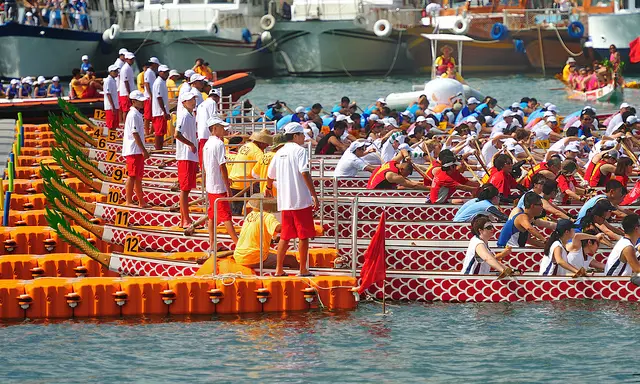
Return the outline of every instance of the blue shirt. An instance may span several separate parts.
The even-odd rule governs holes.
[[[87,72],[87,70],[91,67],[93,66],[89,63],[84,63],[83,61],[80,67],[81,71],[86,72]]]
[[[607,196],[603,194],[599,195],[597,195],[593,197],[588,200],[587,201],[579,211],[577,219],[575,223],[578,226],[580,226],[582,218],[584,217],[589,209],[595,206],[595,205],[599,200],[608,198],[607,197]]]
[[[471,114],[471,112],[468,107],[469,106],[464,106],[460,111],[457,116],[455,122],[455,124],[457,124],[461,123],[463,119]]]
[[[518,213],[508,220],[505,224],[501,231],[497,244],[500,247],[504,247],[513,239],[512,243],[515,242],[521,247],[525,246],[528,239],[529,233],[528,231],[520,232],[515,225],[515,219],[525,213]]]
[[[59,97],[61,96],[62,91],[62,87],[60,84],[57,86],[54,85],[56,84],[51,84],[49,89],[51,93]]]
[[[479,199],[475,198],[468,201],[460,207],[453,219],[453,222],[469,222],[475,217],[479,214],[486,213],[489,208],[493,206],[491,202],[487,200],[477,201]]]

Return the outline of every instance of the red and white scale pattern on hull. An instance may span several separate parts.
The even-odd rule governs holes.
[[[90,148],[88,157],[92,160],[101,161],[107,161],[107,152],[108,151],[94,148]],[[171,156],[158,156],[154,155],[145,160],[145,165],[152,166],[156,166],[164,164],[164,160],[171,158]],[[121,156],[121,149],[113,149],[115,151],[116,155],[115,159],[111,159],[116,163],[125,164],[126,161],[124,157]],[[109,145],[108,146],[109,149],[112,149]]]
[[[111,243],[123,245],[127,236],[137,236],[139,240],[138,247],[140,251],[161,252],[205,252],[210,249],[208,235],[186,236],[179,232],[152,232],[128,228],[105,226],[103,240]],[[232,249],[236,247],[229,237],[218,236],[217,241],[217,246]]]
[[[193,276],[200,269],[200,265],[195,265],[192,263],[185,263],[161,260],[156,262],[156,260],[125,255],[116,255],[112,254],[109,269],[122,275],[131,276],[158,276],[165,277],[188,276]]]
[[[144,177],[151,179],[177,179],[178,176],[176,167],[163,169],[153,168],[149,167],[145,167]],[[103,171],[107,175],[113,175],[114,170],[118,169],[126,171],[126,167],[125,163],[115,163],[103,161],[99,161],[98,168]]]

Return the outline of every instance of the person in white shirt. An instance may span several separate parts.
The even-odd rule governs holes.
[[[193,114],[195,106],[195,95],[188,91],[179,97],[179,102],[183,107],[181,111],[177,115],[175,136],[176,144],[176,156],[178,171],[178,177],[180,192],[180,203],[181,227],[186,228],[190,226],[192,221],[189,212],[189,194],[192,189],[196,188],[196,177],[198,166],[196,124],[195,117]]]
[[[636,245],[640,236],[640,217],[636,214],[630,214],[623,218],[622,222],[622,226],[625,236],[618,240],[607,259],[604,272],[608,276],[628,276],[632,274],[640,273],[640,263],[638,260],[638,252]]]
[[[196,96],[192,89],[198,87],[202,88],[203,84],[204,76],[195,73],[188,77],[187,77],[185,82],[179,87],[179,97],[186,93],[191,93]],[[184,109],[182,105],[178,102],[177,109],[177,113],[180,114]],[[198,105],[196,99],[196,106]],[[186,74],[188,71],[184,73]]]
[[[106,124],[109,129],[115,129],[119,127],[119,117],[120,113],[119,108],[119,100],[118,96],[116,78],[118,75],[119,69],[117,65],[114,64],[108,67],[109,74],[104,80],[103,84],[104,100],[104,105]]]
[[[121,48],[119,51],[118,56],[119,57],[115,60],[114,65],[117,65],[119,69],[121,69],[125,63],[125,56],[128,51],[126,48]]]
[[[605,133],[606,136],[611,136],[616,129],[623,123],[623,119],[622,115],[626,112],[630,111],[631,105],[625,102],[619,106],[619,112],[613,115],[609,121]]]
[[[119,80],[118,89],[120,108],[123,114],[127,114],[131,106],[131,102],[129,95],[132,91],[136,89],[134,76],[132,67],[135,57],[134,53],[128,52],[124,55],[125,62],[120,71],[120,76]]]
[[[151,123],[153,119],[152,108],[152,104],[153,94],[152,89],[155,81],[157,77],[156,73],[160,64],[159,60],[155,57],[151,57],[147,63],[147,68],[144,73],[143,78],[143,82],[144,94],[147,98],[145,105],[144,115],[145,123],[145,133],[150,134]]]
[[[364,171],[373,172],[376,168],[376,167],[365,162],[362,158],[365,155],[366,151],[370,144],[368,141],[363,140],[359,140],[352,143],[342,156],[336,166],[334,173],[334,178],[340,178],[353,177],[357,176],[358,172]]]
[[[313,212],[318,206],[318,200],[310,173],[309,160],[306,152],[303,146],[305,137],[303,126],[295,122],[284,125],[284,131],[286,144],[275,154],[269,166],[265,196],[273,197],[272,190],[275,179],[279,186],[277,197],[278,210],[282,212],[282,226],[281,237],[277,250],[277,257],[276,276],[284,275],[283,265],[285,256],[290,240],[295,238],[299,238],[299,259],[300,265],[299,276],[312,276],[307,267],[309,239],[315,237],[315,230]]]
[[[191,89],[189,90],[195,95],[196,101],[196,107],[200,105],[203,101],[202,93],[205,92],[206,94],[210,90],[210,86],[205,77],[199,74],[195,74],[195,80],[191,81],[190,82]]]
[[[197,136],[198,140],[198,148],[199,160],[202,168],[203,156],[203,149],[210,136],[210,127],[207,122],[212,118],[217,115],[217,100],[219,100],[219,90],[211,88],[207,99],[197,106],[196,111]]]
[[[213,240],[216,227],[220,222],[224,223],[225,227],[233,242],[237,244],[238,240],[232,221],[232,213],[229,201],[218,201],[219,198],[233,197],[230,186],[231,182],[229,178],[226,163],[226,151],[223,139],[230,124],[216,116],[212,116],[206,123],[210,129],[210,136],[207,140],[203,150],[203,176],[209,201],[208,214],[208,226],[210,242],[210,250],[214,249],[215,245]],[[217,204],[217,219],[214,223],[214,208]]]
[[[152,88],[152,105],[151,109],[152,115],[152,125],[154,133],[154,146],[156,150],[161,150],[163,147],[164,139],[167,129],[167,122],[170,118],[169,109],[169,102],[168,89],[166,83],[169,73],[169,67],[165,65],[160,65],[158,68],[158,76],[153,83]]]
[[[143,208],[147,207],[144,198],[142,187],[142,179],[144,175],[144,160],[149,158],[149,154],[144,146],[144,126],[143,117],[141,113],[144,107],[144,102],[146,98],[141,92],[134,90],[129,96],[132,102],[132,107],[127,114],[124,127],[122,150],[122,155],[126,160],[127,171],[128,177],[125,188],[125,193],[126,205],[134,206],[133,197],[134,189],[138,201],[138,205]]]

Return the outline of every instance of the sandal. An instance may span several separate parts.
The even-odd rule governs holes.
[[[300,277],[315,277],[315,275],[314,274],[309,272],[310,273],[304,274],[298,274],[295,276]]]

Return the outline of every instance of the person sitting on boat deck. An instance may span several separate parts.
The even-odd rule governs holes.
[[[601,241],[604,234],[592,235],[585,233],[576,233],[573,221],[565,219],[560,219],[557,223],[556,227],[546,242],[544,250],[544,256],[540,263],[539,275],[544,276],[563,276],[571,273],[573,277],[580,277],[586,275],[586,269],[581,266],[577,267],[568,262],[568,252],[577,251],[581,248],[581,242],[584,240],[592,240]]]
[[[593,255],[597,252],[601,241],[607,241],[603,236],[600,240],[591,238],[592,239],[584,239],[578,242],[573,242],[567,246],[567,262],[578,269],[583,268],[586,270],[592,269],[593,270],[603,271],[605,267],[605,264],[594,259]],[[588,230],[583,232],[583,233],[594,236],[603,235],[595,230]]]
[[[536,145],[540,147],[544,146],[543,150],[544,149],[549,149],[550,143],[554,143],[564,138],[564,136],[558,122],[557,118],[550,112],[545,112],[545,114],[549,113],[550,115],[545,117],[540,123],[535,125],[531,130],[535,136],[535,141]]]
[[[615,170],[610,180],[615,180],[620,181],[622,185],[626,186],[629,185],[630,176],[634,174],[634,164],[632,159],[628,157],[621,157],[616,164]]]
[[[219,201],[218,199],[222,198],[233,197],[230,186],[231,182],[228,173],[226,165],[227,161],[225,147],[223,140],[226,135],[229,125],[217,116],[213,116],[208,120],[207,124],[210,130],[210,135],[203,149],[203,170],[202,175],[208,199],[208,227],[210,246],[210,250],[213,250],[215,246],[214,239],[214,234],[219,223],[223,223],[234,244],[238,244],[238,239],[232,221],[232,216],[231,207],[228,201]],[[217,213],[217,219],[214,223],[214,213]],[[214,212],[214,207],[217,207],[217,212]]]
[[[236,247],[233,254],[236,263],[255,269],[260,268],[260,199],[264,198],[264,194],[254,194],[248,202],[246,206],[248,212],[244,219]],[[275,203],[269,200],[264,200],[262,207],[262,215],[263,231],[262,229],[263,268],[275,268],[277,265],[277,251],[270,248],[271,240],[282,231],[282,226],[274,214],[276,207]],[[299,264],[295,256],[289,254],[285,254],[283,263],[284,267],[291,268],[299,268]]]
[[[625,235],[616,243],[608,257],[605,267],[604,272],[607,276],[628,276],[634,273],[640,273],[640,263],[638,260],[638,252],[637,245],[640,238],[640,217],[636,214],[631,214],[622,219],[622,227]]]
[[[517,127],[521,126],[518,121],[514,118],[516,115],[512,110],[506,110],[502,116],[504,118],[493,126],[491,131],[491,135],[504,134],[502,133],[508,134],[515,130]]]
[[[326,155],[341,154],[349,147],[340,140],[347,128],[348,120],[342,120],[340,121],[336,121],[332,131],[322,137],[318,143],[315,149],[315,155]]]
[[[119,72],[119,68],[114,64],[108,67],[108,74],[104,81],[104,105],[106,125],[108,129],[113,130],[119,128],[119,118],[120,114],[119,107],[120,109],[119,103],[116,78]]]
[[[593,166],[593,170],[590,172],[590,176],[586,179],[591,187],[604,187],[614,174],[616,169],[616,165],[615,165],[618,160],[618,151],[612,150],[604,154],[601,159]]]
[[[564,83],[568,83],[569,81],[569,76],[573,67],[574,69],[576,65],[576,61],[573,57],[569,57],[567,60],[562,72],[562,79]]]
[[[291,121],[301,123],[305,122],[305,113],[306,115],[305,107],[301,106],[297,106],[294,111],[295,113],[292,114]]]
[[[94,80],[90,77],[89,73],[83,77],[80,73],[80,71],[78,68],[74,68],[72,71],[73,78],[70,83],[70,93],[69,97],[72,99],[82,99],[93,98],[97,97],[99,90],[102,90],[102,86],[98,82]]]
[[[47,96],[47,86],[45,85],[45,81],[44,77],[40,76],[37,81],[34,88],[33,93],[33,98],[43,98]]]
[[[33,85],[33,81],[31,77],[27,75],[21,82],[20,93],[19,91],[20,98],[31,98],[32,96]]]
[[[623,115],[625,112],[629,112],[632,106],[626,102],[622,102],[619,108],[619,111],[612,115],[609,120],[607,124],[607,128],[605,132],[605,135],[609,136],[615,131],[620,124],[624,122]]]
[[[490,249],[488,243],[492,240],[495,229],[494,225],[487,216],[481,215],[477,215],[471,222],[471,232],[473,236],[470,241],[463,262],[461,274],[468,275],[485,275],[490,273],[492,268],[499,272],[499,278],[501,278],[512,275],[513,271],[510,267],[506,267],[499,261],[511,254],[511,247],[507,247],[497,254]]]
[[[487,117],[485,116],[490,116],[494,118],[498,115],[494,111],[497,105],[497,99],[490,96],[486,96],[481,104],[477,106],[473,113]]]
[[[453,48],[448,45],[444,45],[440,50],[442,55],[438,56],[434,62],[434,64],[436,67],[436,76],[440,76],[446,72],[449,65],[451,64],[455,66],[457,61],[451,56],[453,52]]]
[[[311,121],[309,121],[302,124],[304,128],[305,140],[305,144],[310,142],[313,146],[317,146],[318,143],[317,140],[319,138],[320,132],[315,123]]]
[[[555,223],[550,222],[543,220],[537,218],[543,215],[543,207],[542,198],[534,192],[528,192],[523,196],[524,204],[524,211],[510,217],[503,227],[500,234],[497,244],[500,247],[512,246],[513,247],[524,247],[527,243],[538,248],[543,248],[547,239],[544,235],[537,230],[533,225],[551,228],[555,229]]]
[[[513,202],[516,198],[516,196],[511,194],[513,189],[519,189],[520,186],[512,175],[513,161],[509,155],[505,154],[500,154],[494,159],[493,163],[495,170],[489,177],[489,183],[495,186],[499,192],[501,201],[508,202]]]
[[[575,226],[578,230],[583,231],[594,230],[598,233],[603,233],[608,237],[606,238],[616,241],[624,234],[623,231],[618,228],[613,226],[608,222],[611,217],[612,213],[616,208],[606,200],[599,200],[594,206],[587,210],[585,216],[581,218],[580,223],[576,222]]]
[[[180,95],[178,102],[183,105],[183,108],[178,114],[176,122],[176,128],[174,137],[176,142],[176,150],[175,155],[177,162],[179,186],[180,190],[180,205],[181,227],[186,228],[190,226],[192,222],[189,212],[189,195],[190,191],[196,188],[196,178],[198,163],[197,131],[194,111],[196,102],[195,95],[191,92],[187,92]]]
[[[81,62],[80,69],[83,74],[87,72],[88,68],[92,67],[91,63],[89,61],[89,56],[87,55],[83,55],[81,58]]]
[[[169,72],[169,76],[166,82],[170,99],[175,99],[177,96],[178,89],[177,84],[176,82],[181,78],[181,74],[176,70],[172,70]]]
[[[522,179],[521,184],[526,188],[532,188],[531,182],[534,175],[540,174],[549,179],[555,180],[561,168],[562,160],[558,157],[551,157],[548,161],[539,163],[532,167],[528,172],[526,176]]]
[[[594,207],[599,200],[606,200],[614,207],[616,216],[622,217],[626,216],[626,213],[616,207],[621,203],[626,192],[626,187],[616,180],[609,180],[605,186],[605,194],[599,194],[587,200],[580,210],[577,217],[576,224],[580,225],[582,219],[590,208]]]
[[[537,194],[542,198],[543,208],[544,209],[543,213],[546,215],[550,214],[558,218],[564,218],[569,219],[571,217],[565,210],[553,203],[558,193],[558,184],[556,180],[551,180],[539,174],[534,176],[533,187],[529,192],[533,192]],[[512,217],[524,211],[524,195],[519,200],[515,208],[511,212],[509,216]]]
[[[124,127],[122,150],[122,155],[126,161],[128,179],[125,186],[125,197],[127,205],[133,206],[133,195],[135,191],[139,206],[143,208],[147,207],[144,197],[142,186],[142,179],[144,175],[144,160],[150,157],[144,145],[144,125],[142,113],[145,97],[141,92],[135,90],[129,95],[132,106],[126,116]]]
[[[273,144],[267,148],[260,161],[256,163],[252,170],[252,174],[253,178],[257,179],[266,180],[260,182],[260,193],[265,193],[268,175],[268,168],[274,156],[280,148],[284,147],[285,141],[284,134],[277,134],[273,136]],[[277,183],[274,181],[271,191],[272,196],[277,196]]]
[[[346,96],[343,96],[339,104],[334,106],[331,111],[332,114],[339,113],[339,114],[348,115],[352,112],[350,99]]]
[[[475,181],[469,180],[460,173],[457,166],[461,164],[451,150],[444,149],[440,152],[439,159],[441,164],[440,171],[435,175],[431,185],[430,196],[430,202],[433,204],[442,204],[447,203],[456,190],[459,189],[474,193],[480,185]],[[454,199],[451,203],[458,204],[462,204],[458,199]]]
[[[365,171],[370,172],[374,172],[378,168],[367,163],[362,159],[371,143],[366,140],[359,140],[351,143],[338,162],[333,173],[335,178],[344,178],[357,176],[359,172]]]
[[[6,91],[6,98],[9,99],[20,98],[21,88],[20,84],[20,80],[16,79],[12,79],[9,86]]]
[[[382,162],[385,163],[391,160],[396,154],[400,145],[403,144],[406,137],[401,131],[396,131],[388,137],[388,138],[382,145],[381,150],[381,154]]]
[[[232,180],[231,189],[234,195],[238,195],[241,191],[245,191],[244,195],[249,196],[254,192],[259,191],[259,183],[251,184],[251,181],[241,181],[245,179],[253,179],[253,170],[256,164],[260,162],[267,147],[273,144],[273,137],[267,129],[254,132],[246,143],[238,149],[238,153],[236,156],[229,176]],[[233,215],[241,215],[244,203],[240,201],[231,203]]]
[[[476,197],[465,202],[458,210],[452,221],[455,222],[470,222],[479,215],[485,215],[491,218],[495,222],[506,222],[509,217],[496,206],[500,203],[500,197],[498,189],[491,184],[487,183],[479,188]]]
[[[576,180],[575,175],[577,171],[577,165],[575,161],[570,159],[562,161],[561,170],[559,173],[557,180],[559,192],[555,199],[555,203],[570,204],[574,201],[585,201],[587,190],[579,186],[582,185]]]
[[[456,117],[455,123],[457,124],[462,122],[463,119],[470,115],[474,114],[477,106],[481,104],[480,103],[475,97],[469,97],[467,100],[467,104],[460,111]]]
[[[51,80],[51,84],[49,84],[49,88],[47,90],[47,97],[63,97],[64,95],[64,89],[62,88],[62,84],[60,84],[60,79],[58,76],[54,76]],[[116,90],[117,88],[117,83],[116,85]]]
[[[428,188],[421,183],[407,179],[413,173],[413,166],[411,162],[411,158],[406,150],[400,150],[392,160],[384,163],[373,171],[367,183],[367,189],[395,189],[399,187],[407,189],[418,189],[427,190]],[[402,159],[405,161],[401,163]]]
[[[466,84],[465,80],[464,79],[459,73],[457,70],[455,65],[449,64],[447,68],[445,73],[441,75],[441,78],[447,78],[456,80],[461,83]]]

